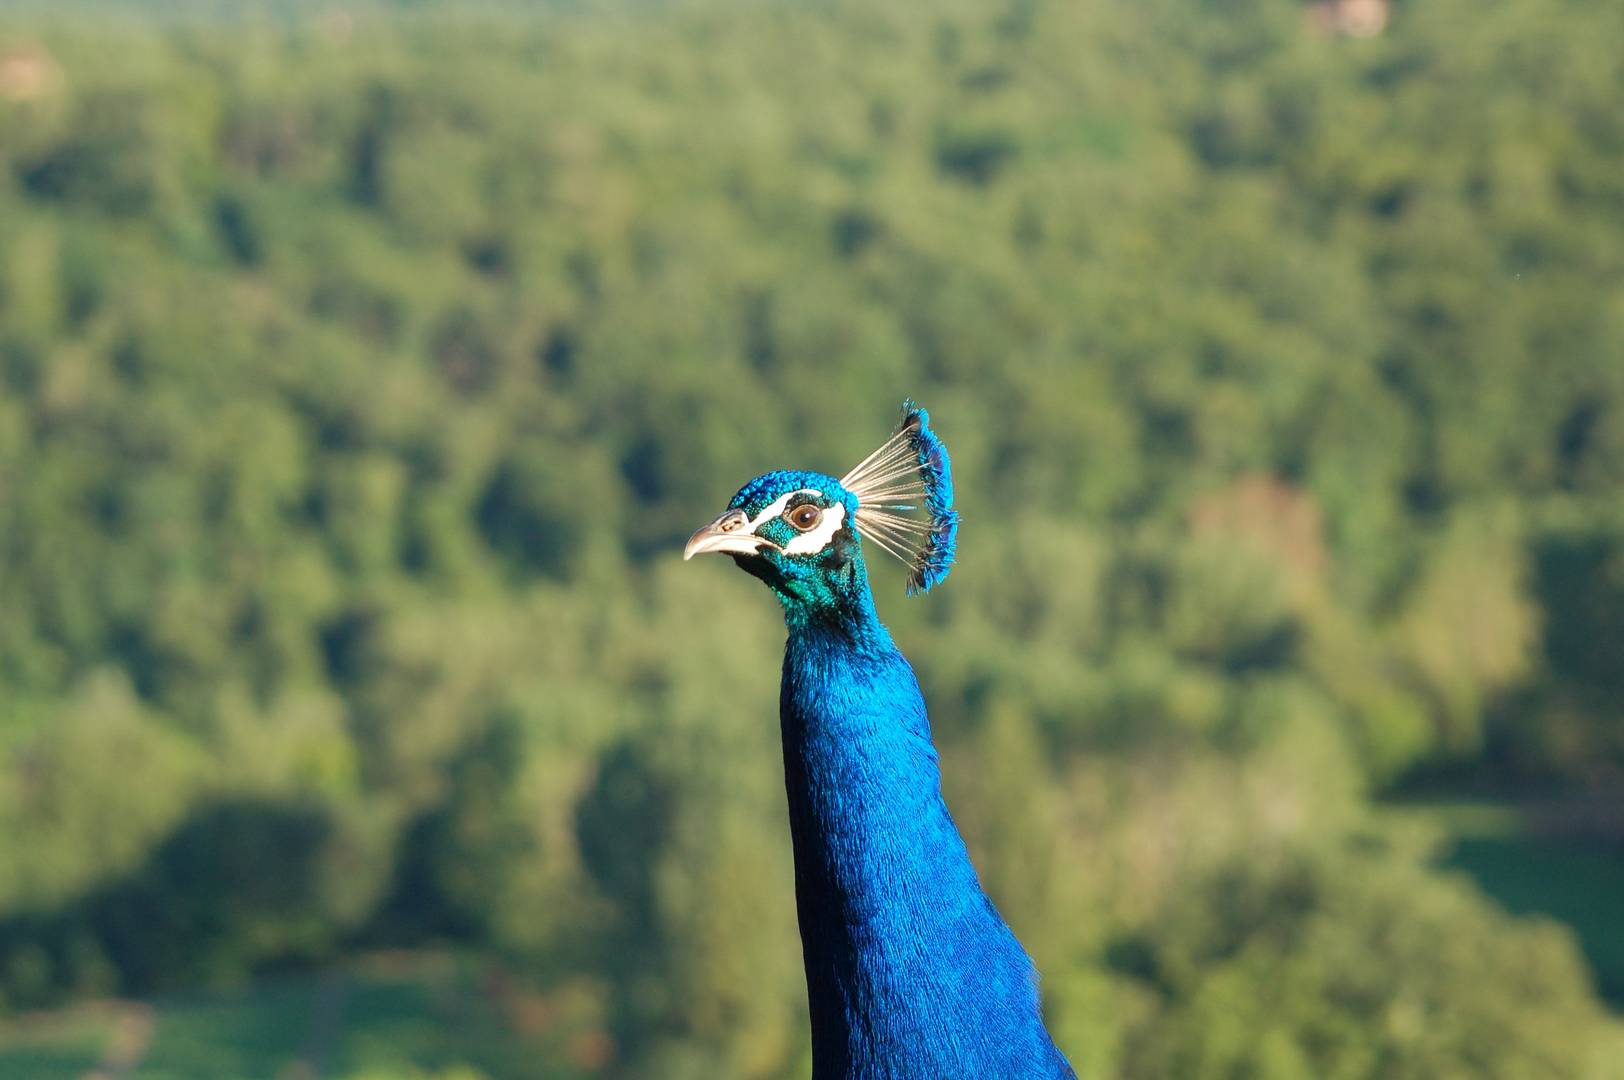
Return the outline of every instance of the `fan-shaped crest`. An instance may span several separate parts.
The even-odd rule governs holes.
[[[910,567],[908,593],[927,591],[946,577],[954,561],[959,516],[954,509],[950,459],[944,445],[930,428],[928,411],[909,400],[903,404],[903,420],[893,435],[839,481],[859,502],[855,517],[860,534]]]

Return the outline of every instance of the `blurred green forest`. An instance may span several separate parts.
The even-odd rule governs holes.
[[[1082,1076],[1183,1080],[1598,1078],[1624,1076],[1624,1040],[1603,999],[1624,1000],[1624,153],[1624,7],[1577,0],[1402,0],[1376,37],[1333,34],[1295,0],[1009,0],[928,4],[716,0],[603,6],[413,5],[13,5],[0,14],[0,874],[0,1009],[18,1015],[100,998],[222,993],[403,948],[488,959],[518,1057],[480,1056],[494,1013],[439,1010],[447,1046],[375,1038],[397,1056],[338,1055],[324,1075],[777,1080],[810,1068],[775,715],[783,631],[772,599],[726,563],[682,565],[680,543],[752,475],[782,465],[843,472],[885,436],[904,395],[926,402],[959,467],[961,563],[939,593],[905,601],[901,570],[875,567],[880,609],[922,677],[951,802],[988,888],[1040,965],[1052,1029]],[[175,1010],[173,1053],[136,1077],[270,1076],[232,1057],[187,1071],[188,1049],[235,1005]],[[1488,799],[1511,825],[1460,832],[1444,803]],[[400,984],[372,981],[363,1012],[412,1016]],[[248,1029],[286,1035],[276,989]]]

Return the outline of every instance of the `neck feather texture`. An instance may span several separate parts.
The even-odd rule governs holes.
[[[877,619],[865,583],[860,598],[836,619],[791,619],[781,690],[781,719],[800,926],[810,1003],[815,1080],[1020,1080],[1074,1076],[1042,1025],[1032,964],[984,893],[941,795],[938,767],[922,697],[912,670]]]

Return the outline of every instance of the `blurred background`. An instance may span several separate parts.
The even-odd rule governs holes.
[[[925,401],[959,465],[962,561],[943,590],[907,601],[898,567],[874,568],[881,612],[920,672],[943,755],[947,793],[987,886],[1041,967],[1051,1027],[1083,1076],[1140,1080],[1598,1078],[1624,1076],[1624,57],[1624,7],[1585,0],[1018,0],[881,3],[805,0],[508,4],[39,1],[0,11],[0,1075],[21,1080],[792,1080],[810,1069],[775,710],[783,625],[771,596],[724,561],[680,563],[681,542],[751,476],[779,465],[842,472],[881,441],[904,395]]]

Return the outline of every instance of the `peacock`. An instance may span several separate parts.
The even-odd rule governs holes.
[[[815,1080],[1048,1080],[1075,1076],[1041,1021],[1035,967],[985,894],[942,796],[937,758],[918,681],[877,615],[863,556],[864,543],[908,565],[908,593],[924,593],[945,579],[954,561],[958,527],[949,457],[924,408],[907,401],[896,432],[840,480],[817,472],[780,469],[755,478],[738,491],[722,514],[693,534],[683,556],[721,552],[768,585],[781,602],[788,632],[780,694],[780,718],[799,925],[807,983]]]

